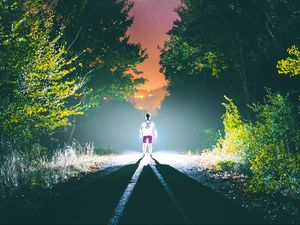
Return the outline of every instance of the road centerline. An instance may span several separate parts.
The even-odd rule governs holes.
[[[164,189],[167,193],[169,197],[179,213],[186,223],[188,223],[188,217],[181,205],[180,205],[176,199],[175,195],[174,194],[165,180],[156,167],[154,161],[153,161],[149,163],[149,164],[155,175],[158,179],[159,181],[162,185]]]
[[[142,159],[139,164],[137,169],[135,171],[126,188],[117,205],[117,206],[113,212],[107,224],[110,225],[115,225],[119,224],[121,218],[123,214],[123,212],[128,201],[139,178],[144,166],[145,166],[145,159]]]

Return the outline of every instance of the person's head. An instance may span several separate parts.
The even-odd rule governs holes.
[[[150,112],[149,114],[148,112],[145,116],[146,120],[150,120],[151,116]]]

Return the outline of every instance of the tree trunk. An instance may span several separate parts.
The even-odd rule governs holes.
[[[247,75],[245,70],[244,65],[242,65],[240,70],[239,73],[242,85],[242,87],[245,97],[245,103],[248,104],[250,103],[250,95],[248,86],[248,82]]]
[[[74,137],[74,133],[76,128],[77,122],[76,117],[74,114],[72,128],[70,133],[69,140],[70,141],[68,141],[71,146]]]
[[[239,60],[238,58],[239,63],[238,65],[239,67],[238,72],[241,80],[243,92],[244,92],[245,99],[245,103],[248,104],[250,103],[250,96],[248,80],[246,71],[245,60],[245,56],[243,46],[243,44],[241,40],[239,35],[237,33],[236,37],[239,50]]]
[[[4,147],[5,149],[4,144],[4,136],[1,130],[0,133],[0,152],[4,151]]]

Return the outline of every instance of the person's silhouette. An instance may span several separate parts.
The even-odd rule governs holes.
[[[140,139],[142,139],[143,143],[142,149],[143,151],[143,156],[145,156],[146,150],[148,145],[148,149],[151,157],[152,157],[152,143],[153,135],[156,139],[157,137],[157,130],[155,125],[153,121],[150,121],[151,115],[150,113],[147,113],[145,116],[146,121],[141,124],[140,131],[139,130]]]

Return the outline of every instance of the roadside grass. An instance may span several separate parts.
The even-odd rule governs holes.
[[[233,192],[240,194],[235,190],[240,190],[235,186],[242,185],[242,191],[251,196],[247,205],[257,206],[262,211],[266,212],[266,216],[271,216],[274,221],[279,221],[282,223],[288,223],[292,222],[300,224],[300,156],[299,152],[300,146],[299,107],[291,98],[290,94],[283,95],[277,92],[266,89],[266,95],[262,102],[254,103],[248,106],[253,112],[253,117],[249,119],[243,117],[231,98],[224,96],[227,101],[223,104],[225,108],[225,112],[222,117],[224,127],[224,131],[214,145],[209,149],[200,154],[197,160],[199,165],[199,169],[209,171],[210,175],[214,177],[221,182],[228,181],[228,188]],[[271,207],[267,206],[271,202]]]
[[[241,164],[242,162],[242,157],[238,155],[232,154],[226,154],[222,152],[218,151],[212,151],[208,149],[205,150],[198,154],[196,154],[197,158],[197,160],[201,166],[207,169],[218,170],[226,169],[228,166],[232,169],[234,165]]]
[[[58,184],[63,183],[80,176],[109,166],[111,165],[112,159],[116,154],[113,150],[98,149],[97,152],[93,143],[87,143],[83,146],[76,142],[73,143],[55,151],[50,158],[41,154],[33,160],[20,153],[12,152],[9,154],[1,157],[0,172],[0,218],[9,218],[20,213],[25,214],[36,208],[38,208],[43,198],[50,194],[52,188]],[[38,151],[41,146],[33,146],[33,151]]]
[[[300,204],[299,200],[281,195],[261,192],[254,192],[251,188],[251,179],[253,178],[253,174],[249,168],[240,156],[236,155],[225,154],[215,149],[207,149],[200,152],[195,152],[189,151],[187,154],[195,159],[196,163],[198,169],[196,175],[201,183],[211,188],[232,200],[238,202],[238,204],[247,209],[253,211],[255,211],[261,215],[272,223],[287,224],[299,224],[300,220]]]

